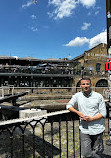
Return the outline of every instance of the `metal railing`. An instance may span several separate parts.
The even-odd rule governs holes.
[[[97,72],[95,73],[93,69],[93,71],[89,70],[86,70],[82,72],[82,68],[81,70],[81,68],[77,68],[79,69],[69,66],[64,67],[66,66],[57,67],[49,66],[44,67],[38,66],[28,66],[12,65],[11,66],[9,65],[6,66],[2,65],[0,67],[0,73],[7,73],[5,74],[10,73],[16,74],[20,73],[23,74],[21,73],[32,74],[58,74],[65,75],[63,74],[72,75],[82,75],[83,72],[84,77],[85,76],[106,76],[107,74],[107,72],[103,71],[105,72]]]
[[[0,145],[1,143],[0,152],[0,157],[4,158],[8,157],[13,158],[43,158],[58,158],[65,157],[69,158],[69,157],[73,158],[77,157],[81,157],[80,143],[79,134],[79,122],[76,118],[78,117],[75,115],[71,115],[73,114],[68,112],[70,111],[65,110],[65,111],[47,114],[47,115],[41,118],[36,118],[18,119],[0,122]]]
[[[74,158],[81,158],[81,151],[79,133],[79,120],[77,116],[67,110],[63,110],[65,111],[61,111],[47,114],[38,118],[38,117],[23,119],[18,119],[5,121],[1,121],[0,124],[0,157],[3,158],[54,158]],[[53,97],[56,94],[69,94],[71,95],[80,90],[80,88],[74,87],[61,87],[63,88],[57,87],[47,87],[49,88],[43,87],[30,87],[31,89],[33,88],[34,93],[38,95],[42,93],[44,97],[44,93],[45,93],[49,95],[50,93]],[[109,91],[108,87],[103,87],[102,89],[98,87],[97,88],[91,87],[96,91],[101,91],[101,93],[107,96]],[[13,90],[13,94],[17,90],[25,91],[23,86],[23,90],[21,87],[15,87],[11,86],[10,88]],[[110,133],[109,122],[109,117],[108,115],[107,124],[107,131],[105,131],[109,134]],[[6,89],[9,87],[4,87],[4,92],[6,90],[8,94],[9,89]],[[1,89],[3,88],[2,86]]]
[[[66,110],[63,111],[49,113],[38,118],[38,117],[19,119],[4,121],[0,122],[0,157],[3,158],[81,158],[81,149],[80,142],[79,127],[79,123],[78,116]]]
[[[64,95],[69,96],[70,94],[70,98],[72,94],[73,95],[77,92],[81,91],[81,88],[79,87],[15,87],[12,85],[10,86],[4,86],[0,87],[0,93],[1,97],[5,97],[3,96],[6,95],[10,93],[12,94],[18,92],[18,91],[21,92],[26,91],[26,90],[31,92],[32,93],[34,94],[32,95],[41,95],[42,97],[42,93],[44,96],[44,94],[50,96],[48,95],[55,96],[53,95],[59,96],[57,95],[62,96]],[[109,87],[92,87],[93,90],[102,94],[105,99],[109,99],[109,95],[111,92],[111,88]]]

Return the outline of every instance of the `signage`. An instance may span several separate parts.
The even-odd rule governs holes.
[[[111,62],[106,62],[106,71],[111,70]]]

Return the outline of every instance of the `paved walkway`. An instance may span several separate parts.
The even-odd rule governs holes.
[[[106,141],[108,140],[104,140],[104,148],[103,157],[101,158],[111,158],[111,145],[106,145]],[[109,141],[109,138],[108,139]]]

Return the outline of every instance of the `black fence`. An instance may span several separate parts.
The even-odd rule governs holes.
[[[25,121],[18,121],[18,122],[14,120],[10,122],[11,121],[6,121],[2,124],[1,122],[0,124],[0,157],[3,158],[42,158],[40,157],[46,158],[61,157],[59,158],[68,157],[66,158],[73,157],[81,157],[80,145],[79,132],[79,121],[76,117],[76,115],[72,115],[72,113],[67,113],[52,115],[47,117],[37,119],[33,119],[33,120],[29,119]]]
[[[49,113],[45,116],[40,118],[36,118],[30,119],[32,118],[23,119],[19,119],[4,121],[0,122],[0,157],[3,158],[54,158],[82,158],[81,154],[79,130],[79,121],[78,116],[66,110],[61,112]],[[107,127],[107,134],[109,129]],[[108,123],[106,126],[108,127]]]

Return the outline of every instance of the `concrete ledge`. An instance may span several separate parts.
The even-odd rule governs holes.
[[[47,110],[35,109],[26,109],[24,110],[20,110],[19,113],[19,118],[28,118],[35,117],[39,117],[45,114],[47,114]]]

